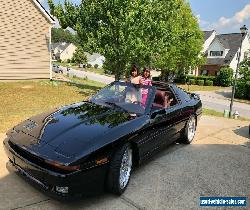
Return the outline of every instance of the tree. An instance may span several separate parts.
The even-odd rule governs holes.
[[[245,60],[241,62],[239,71],[240,79],[242,79],[250,81],[250,58],[249,58],[245,59]]]
[[[237,81],[236,88],[235,96],[238,98],[246,99],[250,99],[250,58],[248,58],[241,62],[239,72],[239,77]]]
[[[80,47],[78,47],[74,53],[72,59],[73,62],[79,64],[83,64],[87,63],[87,58],[85,54],[83,49]]]
[[[77,40],[76,35],[72,34],[69,30],[65,30],[61,28],[52,28],[51,34],[52,42],[52,43],[61,42],[72,43],[77,44]]]
[[[131,65],[133,63],[140,65],[144,65],[164,69],[163,73],[169,71],[174,71],[179,68],[185,71],[186,67],[192,65],[199,63],[198,53],[202,46],[202,36],[199,30],[197,20],[192,14],[189,4],[182,0],[170,0],[166,1],[158,0],[88,0],[82,1],[78,6],[66,1],[62,4],[55,5],[53,0],[48,0],[51,13],[58,18],[60,25],[64,28],[69,27],[76,31],[81,43],[90,53],[94,51],[100,53],[105,56],[106,60],[104,69],[115,73],[116,79],[119,79]],[[181,23],[185,17],[187,22],[191,21],[190,25]],[[179,66],[186,61],[184,70]],[[182,38],[185,34],[185,39]]]

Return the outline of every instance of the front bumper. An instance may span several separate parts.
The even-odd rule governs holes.
[[[83,195],[90,195],[97,194],[104,191],[105,181],[108,167],[108,163],[91,169],[73,172],[68,174],[63,174],[46,169],[33,163],[22,157],[18,154],[10,147],[8,143],[8,139],[4,139],[4,147],[8,157],[10,161],[5,165],[9,171],[15,172],[20,175],[24,177],[37,187],[50,195],[58,197],[67,197]],[[61,187],[68,187],[68,193],[60,193],[56,191],[56,186]]]

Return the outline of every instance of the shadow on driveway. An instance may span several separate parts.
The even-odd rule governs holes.
[[[18,208],[23,209],[90,209],[199,209],[199,198],[201,195],[218,196],[245,196],[250,194],[249,160],[250,152],[249,148],[240,145],[226,144],[207,144],[204,141],[203,144],[193,144],[189,145],[173,144],[159,152],[140,167],[136,169],[132,175],[129,186],[124,194],[120,197],[108,194],[104,194],[91,197],[83,198],[77,201],[69,202],[60,202],[49,197],[37,190],[21,178],[12,173],[8,173],[0,178],[0,208],[5,209],[14,209]],[[245,127],[243,130],[237,131],[244,136]],[[2,166],[6,161],[0,160]]]
[[[248,126],[241,127],[232,131],[234,132],[234,133],[240,136],[250,139],[250,125]]]

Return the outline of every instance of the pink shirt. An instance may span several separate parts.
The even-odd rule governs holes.
[[[141,79],[141,83],[144,85],[152,86],[152,82],[151,79],[142,77]],[[146,89],[142,89],[142,94],[147,94],[148,92],[148,90]]]

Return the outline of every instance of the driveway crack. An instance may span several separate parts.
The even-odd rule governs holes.
[[[10,209],[11,210],[22,209],[23,208],[37,204],[39,204],[50,200],[51,199],[46,199],[44,200],[43,200],[29,204],[23,206],[17,207]]]
[[[144,210],[147,208],[143,207],[142,207],[130,199],[124,196],[119,197],[124,201],[130,205],[131,205],[137,209],[140,210]]]

